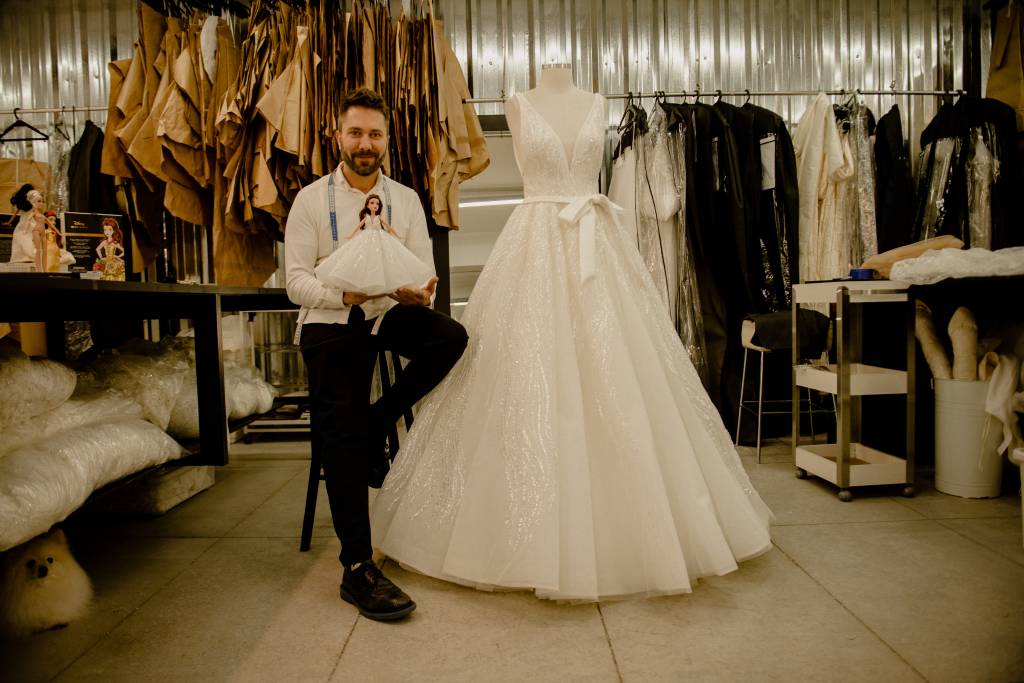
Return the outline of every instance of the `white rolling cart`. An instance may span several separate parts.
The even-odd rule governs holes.
[[[915,409],[914,388],[915,365],[914,302],[907,283],[892,281],[837,281],[794,285],[792,309],[793,359],[793,405],[797,406],[801,388],[813,389],[835,395],[837,402],[836,422],[837,443],[803,445],[800,440],[800,415],[798,410],[793,410],[792,423],[794,460],[798,479],[813,475],[839,486],[839,500],[846,502],[852,500],[851,488],[860,486],[904,484],[903,496],[914,496]],[[874,395],[906,395],[906,451],[904,459],[861,444],[861,398]],[[872,330],[872,333],[887,335],[906,348],[906,371],[861,364],[862,310],[863,305],[882,303],[905,306],[905,327],[901,329]],[[799,305],[836,303],[836,334],[837,363],[826,365],[801,364],[797,323]]]

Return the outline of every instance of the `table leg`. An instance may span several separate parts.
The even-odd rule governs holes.
[[[201,464],[228,465],[228,438],[223,359],[221,337],[221,304],[219,295],[206,296],[194,315],[196,366],[200,437],[200,460]]]

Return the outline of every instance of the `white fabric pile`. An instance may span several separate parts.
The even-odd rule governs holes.
[[[229,419],[241,419],[255,414],[268,412],[272,408],[275,393],[273,387],[255,375],[255,369],[227,366],[225,370],[225,392],[226,408]],[[178,438],[197,438],[199,434],[198,394],[195,374],[193,372],[183,383],[175,401],[167,430],[171,434]]]
[[[110,482],[142,469],[163,463],[182,454],[180,446],[160,428],[142,419],[144,411],[138,402],[119,392],[80,393],[69,399],[76,388],[76,373],[61,364],[46,360],[31,360],[21,354],[8,353],[0,356],[0,551],[19,545],[44,532],[78,508],[94,490]]]
[[[44,532],[82,505],[95,489],[137,471],[166,462],[181,455],[182,449],[174,440],[157,427],[143,420],[136,418],[96,423],[62,431],[52,437],[25,445],[0,457],[0,551],[16,546]]]
[[[918,257],[899,261],[893,265],[889,275],[890,279],[918,285],[932,284],[950,278],[1005,276],[1024,275],[1024,247],[1012,247],[995,251],[978,248],[965,250],[957,249],[948,249],[930,250]]]

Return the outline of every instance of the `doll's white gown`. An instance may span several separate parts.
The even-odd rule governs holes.
[[[402,288],[420,288],[434,275],[431,269],[397,239],[384,229],[379,216],[368,215],[364,227],[351,238],[345,241],[329,256],[314,269],[318,280],[341,291],[358,292],[371,296],[392,293]]]
[[[603,98],[597,95],[570,157],[549,124],[519,95],[523,136],[515,142],[526,197],[504,226],[461,319],[469,334],[469,348],[447,378],[424,400],[370,513],[375,546],[395,560],[424,574],[484,589],[524,587],[547,599],[582,600],[689,592],[698,577],[729,573],[743,560],[770,550],[770,512],[752,486],[726,431],[686,353],[634,244],[614,217],[615,207],[595,189],[602,160],[606,114]]]

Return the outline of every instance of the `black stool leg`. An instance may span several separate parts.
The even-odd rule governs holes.
[[[382,349],[379,353],[378,361],[382,395],[391,389],[391,384],[390,373],[388,369],[387,356],[387,352]],[[388,454],[389,460],[393,460],[399,448],[398,436],[396,423],[389,423],[387,427]],[[396,368],[396,382],[398,371],[397,369],[400,364],[396,356],[392,355]]]
[[[319,487],[319,482],[323,479],[321,461],[319,456],[314,437],[311,441],[311,449],[310,466],[305,506],[300,541],[300,552],[308,551],[310,547]]]
[[[391,356],[395,375],[396,384],[399,380],[403,371],[399,354],[392,352]],[[404,415],[405,426],[407,431],[410,429],[413,421],[413,415],[411,406],[406,408]]]
[[[737,421],[734,445],[738,446],[740,438],[740,434],[742,422],[742,418],[744,407],[745,382],[747,374],[747,359],[748,349],[744,347],[743,367],[741,377],[741,383],[738,408],[737,413]]]
[[[300,552],[307,552],[310,547],[319,488],[319,482],[323,480],[322,462],[317,444],[312,405],[311,401],[307,405],[310,422],[310,465],[305,506],[300,539]]]

